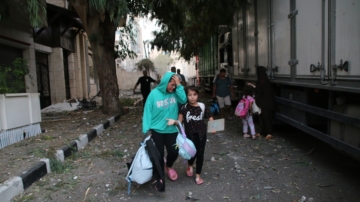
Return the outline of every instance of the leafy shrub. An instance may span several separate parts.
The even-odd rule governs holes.
[[[1,67],[0,65],[0,94],[11,93],[18,93],[25,92],[25,91],[27,87],[25,83],[25,77],[27,74],[31,78],[32,78],[29,74],[28,63],[27,65],[27,60],[26,60],[22,58],[18,58],[12,63],[13,67]]]

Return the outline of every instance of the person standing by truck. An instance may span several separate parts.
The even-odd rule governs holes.
[[[265,135],[267,140],[273,138],[273,114],[275,109],[274,94],[272,86],[270,81],[266,73],[266,68],[262,66],[259,66],[256,68],[257,78],[256,86],[250,83],[247,84],[250,85],[254,87],[255,89],[255,101],[258,107],[261,108],[261,114],[259,115],[261,128],[261,135]]]
[[[224,108],[226,109],[227,113],[227,117],[228,119],[232,119],[231,112],[230,113],[231,107],[231,97],[234,97],[234,93],[231,81],[229,77],[226,77],[226,69],[222,69],[221,68],[220,73],[214,81],[213,84],[213,93],[212,97],[216,97],[220,108],[220,114],[223,119],[224,117]]]

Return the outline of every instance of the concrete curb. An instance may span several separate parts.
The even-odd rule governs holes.
[[[20,176],[16,176],[7,180],[0,185],[0,201],[9,201],[15,196],[20,194],[27,188],[35,182],[47,174],[51,172],[49,159],[44,158],[39,161],[35,165],[21,173]],[[120,117],[120,114],[110,118],[103,123],[96,126],[87,133],[79,136],[79,140],[75,140],[71,142],[70,146],[63,147],[62,149],[56,151],[56,157],[62,162],[68,157],[80,150],[84,148],[90,141],[96,138],[96,136],[100,135],[104,130],[108,128],[121,118]],[[125,115],[130,111],[126,110]]]

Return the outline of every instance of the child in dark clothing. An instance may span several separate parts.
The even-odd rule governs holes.
[[[204,159],[204,154],[207,137],[207,123],[203,120],[207,118],[210,120],[214,120],[209,110],[205,108],[205,106],[203,103],[197,102],[199,93],[197,88],[191,86],[186,88],[186,92],[188,100],[187,104],[183,105],[179,113],[178,119],[181,123],[183,122],[185,127],[185,131],[188,138],[193,141],[197,151],[195,156],[188,161],[188,165],[186,171],[187,176],[193,176],[193,164],[196,158],[196,176],[195,181],[198,185],[203,184],[203,179],[200,177]],[[177,120],[168,119],[168,125],[178,124]],[[216,133],[213,130],[212,133]]]

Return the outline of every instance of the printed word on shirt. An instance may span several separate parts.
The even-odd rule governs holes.
[[[198,116],[194,116],[190,115],[190,111],[189,110],[186,114],[186,121],[189,122],[190,120],[194,120],[197,121],[202,120],[202,113]]]
[[[160,108],[162,107],[167,108],[169,104],[173,104],[177,102],[176,101],[174,97],[170,97],[172,98],[165,98],[167,99],[157,101],[157,107]]]

